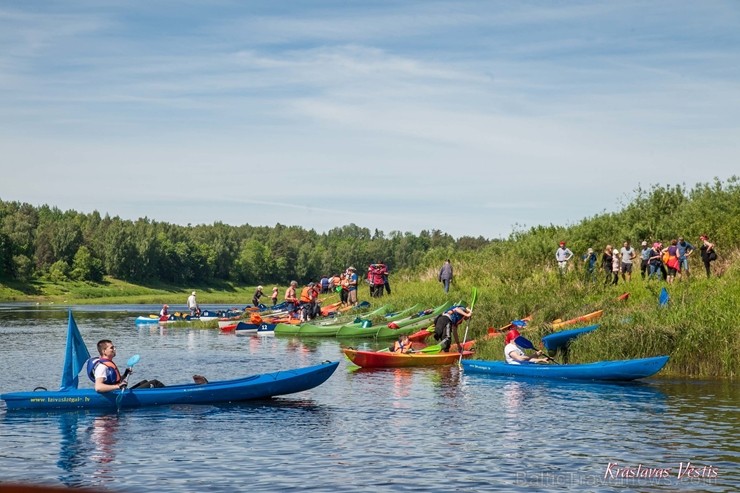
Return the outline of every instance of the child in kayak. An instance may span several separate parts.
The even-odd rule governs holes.
[[[399,335],[398,340],[394,344],[393,352],[406,354],[412,352],[413,352],[412,347],[412,343],[407,335],[403,334],[404,335]]]

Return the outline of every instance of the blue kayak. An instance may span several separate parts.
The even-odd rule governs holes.
[[[658,356],[649,358],[614,361],[606,361],[584,364],[509,364],[500,361],[462,360],[462,367],[466,373],[473,373],[506,376],[519,376],[539,378],[558,379],[616,381],[628,381],[648,377],[655,374],[661,370],[669,360],[669,356]]]
[[[551,352],[566,346],[570,341],[584,334],[594,331],[599,328],[600,324],[596,324],[585,327],[561,331],[550,334],[542,338],[542,342],[545,348]]]
[[[149,406],[179,404],[214,404],[266,398],[309,390],[325,382],[336,370],[339,362],[327,362],[314,366],[255,375],[237,379],[197,384],[174,385],[157,388],[149,388],[118,390],[100,394],[93,389],[73,389],[54,391],[41,391],[9,393],[0,395],[0,399],[5,400],[8,410],[39,410],[44,411],[56,409],[106,409],[111,410]],[[118,402],[118,395],[123,392],[122,398]]]

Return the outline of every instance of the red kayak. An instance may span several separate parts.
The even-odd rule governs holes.
[[[408,354],[388,352],[363,351],[347,348],[342,350],[348,359],[358,366],[369,368],[395,368],[406,367],[435,366],[453,364],[460,360],[460,353],[455,351],[447,352],[440,352],[431,354],[418,352]],[[462,357],[467,358],[475,354],[471,351],[463,351]]]

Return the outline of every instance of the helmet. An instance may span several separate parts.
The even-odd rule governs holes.
[[[506,334],[505,339],[505,343],[508,344],[515,340],[516,338],[520,336],[520,334],[517,329],[512,329]]]

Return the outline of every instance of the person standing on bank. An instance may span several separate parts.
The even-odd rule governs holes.
[[[199,307],[196,298],[196,293],[197,292],[193,291],[187,300],[187,304],[188,308],[190,311],[191,316],[195,317],[199,310]]]
[[[253,307],[258,307],[260,303],[259,299],[264,295],[263,291],[264,287],[260,285],[258,286],[257,286],[256,290],[253,296],[252,303]]]
[[[563,241],[561,241],[557,250],[556,251],[555,256],[558,264],[560,275],[567,273],[568,267],[568,262],[573,256],[573,252],[566,247],[566,243]]]
[[[443,288],[445,293],[447,294],[451,283],[453,278],[453,269],[450,262],[450,259],[446,259],[444,263],[440,270],[438,277],[439,282],[443,283]]]
[[[623,243],[623,247],[620,249],[621,259],[621,270],[622,280],[626,282],[631,281],[631,277],[633,262],[637,255],[634,249],[631,245],[629,239]]]
[[[715,249],[715,245],[710,242],[707,235],[701,235],[700,239],[703,243],[700,249],[700,255],[704,264],[706,272],[707,278],[711,277],[710,276],[711,270],[710,268],[711,262],[717,259],[717,255]]]
[[[694,246],[687,242],[686,242],[684,238],[680,236],[677,243],[679,264],[678,277],[680,278],[684,276],[688,279],[689,277],[689,262],[688,258],[694,250]]]
[[[640,254],[641,258],[640,269],[641,278],[644,280],[648,273],[649,264],[649,260],[651,256],[651,249],[648,245],[647,241],[642,241],[641,246],[642,248]]]

